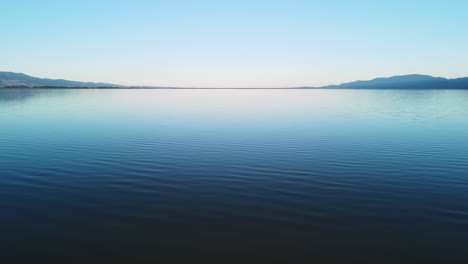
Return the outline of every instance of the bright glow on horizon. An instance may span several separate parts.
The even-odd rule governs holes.
[[[148,0],[118,1],[102,0],[60,1],[4,0],[0,25],[4,38],[0,45],[0,71],[21,72],[38,77],[59,78],[82,81],[108,82],[117,84],[188,87],[275,87],[318,86],[377,77],[417,73],[454,78],[468,75],[468,36],[463,30],[468,27],[468,1],[372,1],[368,0],[294,1],[211,1],[207,0],[191,1],[152,1]]]

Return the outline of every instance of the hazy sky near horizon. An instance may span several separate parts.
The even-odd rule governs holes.
[[[217,1],[145,0],[91,0],[69,1],[1,0],[0,29],[4,37],[0,43],[0,71],[22,72],[33,76],[88,81],[108,82],[129,85],[185,86],[198,87],[271,87],[316,86],[384,76],[417,73],[454,78],[468,75],[468,1],[385,0],[381,1],[361,0],[348,1],[330,0],[325,1],[301,0],[268,1],[256,0]]]

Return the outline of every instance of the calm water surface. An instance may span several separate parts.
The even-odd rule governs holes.
[[[0,90],[0,256],[29,258],[72,256],[89,256],[119,260],[197,259],[238,260],[287,260],[292,263],[408,262],[468,263],[468,91],[331,90]]]

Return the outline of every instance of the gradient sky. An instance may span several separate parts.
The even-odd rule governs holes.
[[[3,36],[0,42],[0,71],[22,72],[34,76],[89,81],[99,81],[130,85],[188,86],[195,87],[263,87],[316,86],[384,76],[417,73],[448,77],[468,76],[468,0],[441,1],[405,0],[379,1],[371,0],[284,1],[238,0],[234,1],[126,0],[79,0],[73,1],[1,0],[0,30]]]

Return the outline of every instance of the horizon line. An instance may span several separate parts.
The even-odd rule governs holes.
[[[52,88],[50,89],[59,88],[91,89],[95,88],[104,89],[177,89],[218,89],[216,90],[225,89],[231,90],[246,89],[255,89],[259,90],[266,89],[316,89],[339,88],[338,86],[355,82],[360,82],[371,81],[379,79],[385,79],[397,77],[418,76],[423,76],[435,78],[441,78],[447,80],[452,80],[464,78],[468,76],[454,77],[450,78],[439,76],[435,76],[428,74],[422,74],[418,73],[406,74],[392,75],[384,77],[374,77],[370,79],[360,79],[339,83],[316,86],[301,85],[299,86],[271,87],[213,87],[191,86],[169,86],[147,85],[126,85],[111,83],[100,81],[81,81],[58,78],[38,77],[26,74],[22,72],[0,71],[0,73],[9,73],[23,75],[33,78],[55,81],[68,81],[89,84],[94,84],[94,86],[47,86],[49,85],[41,86],[25,86],[21,85],[15,86],[4,86],[0,88],[45,88],[43,89]],[[99,86],[101,84],[104,86]]]

